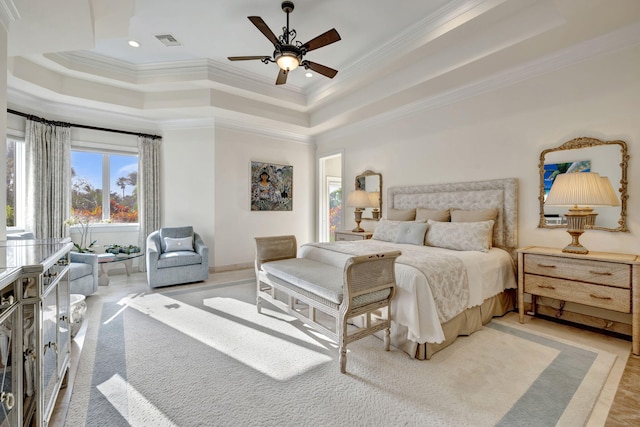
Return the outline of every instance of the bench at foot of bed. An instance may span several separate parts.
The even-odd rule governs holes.
[[[341,373],[346,373],[347,344],[380,331],[384,331],[384,347],[388,352],[390,343],[389,336],[390,320],[391,316],[390,303],[395,291],[395,260],[400,255],[399,251],[379,253],[351,257],[342,269],[312,260],[297,257],[297,246],[295,236],[256,237],[256,259],[255,263],[257,287],[257,308],[260,313],[262,301],[264,300],[293,315],[323,334],[336,341],[339,346],[339,360]],[[362,326],[349,333],[347,329],[347,320],[361,315],[365,319]],[[332,318],[334,325],[325,325],[319,321],[316,311],[320,311]],[[387,320],[371,314],[386,308],[389,312]],[[278,299],[277,290],[286,296],[286,301]],[[307,310],[300,309],[300,303],[305,306]]]

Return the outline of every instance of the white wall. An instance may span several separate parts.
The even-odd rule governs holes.
[[[317,139],[319,154],[345,148],[345,183],[352,182],[356,175],[367,169],[383,173],[383,205],[390,186],[463,181],[516,177],[519,181],[519,246],[535,245],[563,247],[571,241],[565,230],[538,229],[538,161],[541,151],[561,144],[575,137],[586,136],[607,140],[622,139],[628,143],[630,156],[628,213],[627,220],[631,233],[588,230],[579,240],[590,250],[640,254],[640,129],[638,118],[640,93],[640,46],[594,59],[488,93],[481,94],[454,104],[421,111],[392,121],[379,121],[377,125],[342,136],[325,136]],[[353,224],[352,213],[349,209],[345,218]]]
[[[314,238],[315,190],[315,150],[314,145],[225,128],[219,126],[216,130],[215,167],[215,204],[216,208],[214,250],[216,257],[215,266],[225,268],[241,265],[252,265],[255,255],[254,237],[284,234],[295,235],[299,244],[310,242]],[[293,211],[250,211],[250,161],[266,162],[293,166]]]
[[[161,220],[162,226],[176,226],[191,225],[210,248],[210,268],[215,265],[217,253],[211,249],[216,236],[215,231],[215,191],[216,177],[215,173],[216,151],[216,138],[214,126],[189,129],[172,129],[164,131],[161,147],[160,169],[161,189]]]

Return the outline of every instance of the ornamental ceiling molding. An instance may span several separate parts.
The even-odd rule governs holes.
[[[502,88],[571,66],[581,62],[640,45],[640,23],[635,23],[605,35],[578,44],[501,72],[495,73],[485,78],[449,91],[441,93],[378,115],[372,116],[358,122],[340,127],[322,134],[321,139],[330,139],[342,137],[386,122],[400,120],[424,111],[452,104],[477,95]]]

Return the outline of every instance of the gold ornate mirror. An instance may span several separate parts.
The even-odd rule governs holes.
[[[540,185],[539,199],[540,209],[539,228],[567,228],[563,218],[567,207],[545,206],[544,202],[555,176],[559,173],[569,172],[573,169],[596,172],[603,176],[608,177],[620,201],[620,206],[609,206],[593,207],[597,214],[595,225],[590,228],[608,231],[629,231],[626,224],[627,195],[627,173],[629,156],[626,142],[620,140],[604,141],[593,138],[582,137],[568,141],[558,147],[545,150],[541,153],[539,163]]]
[[[355,190],[364,190],[369,194],[370,206],[365,209],[362,216],[363,219],[376,220],[380,220],[382,209],[382,177],[380,173],[376,173],[372,171],[368,170],[355,177]]]

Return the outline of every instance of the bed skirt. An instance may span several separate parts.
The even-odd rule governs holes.
[[[469,335],[479,330],[494,317],[502,316],[515,308],[515,289],[508,289],[503,292],[493,297],[487,299],[480,305],[469,308],[463,312],[442,325],[446,340],[439,344],[431,343],[425,343],[421,344],[407,339],[407,327],[398,325],[392,322],[391,329],[391,345],[403,351],[413,358],[421,360],[428,360],[436,353],[452,344],[460,335]]]

